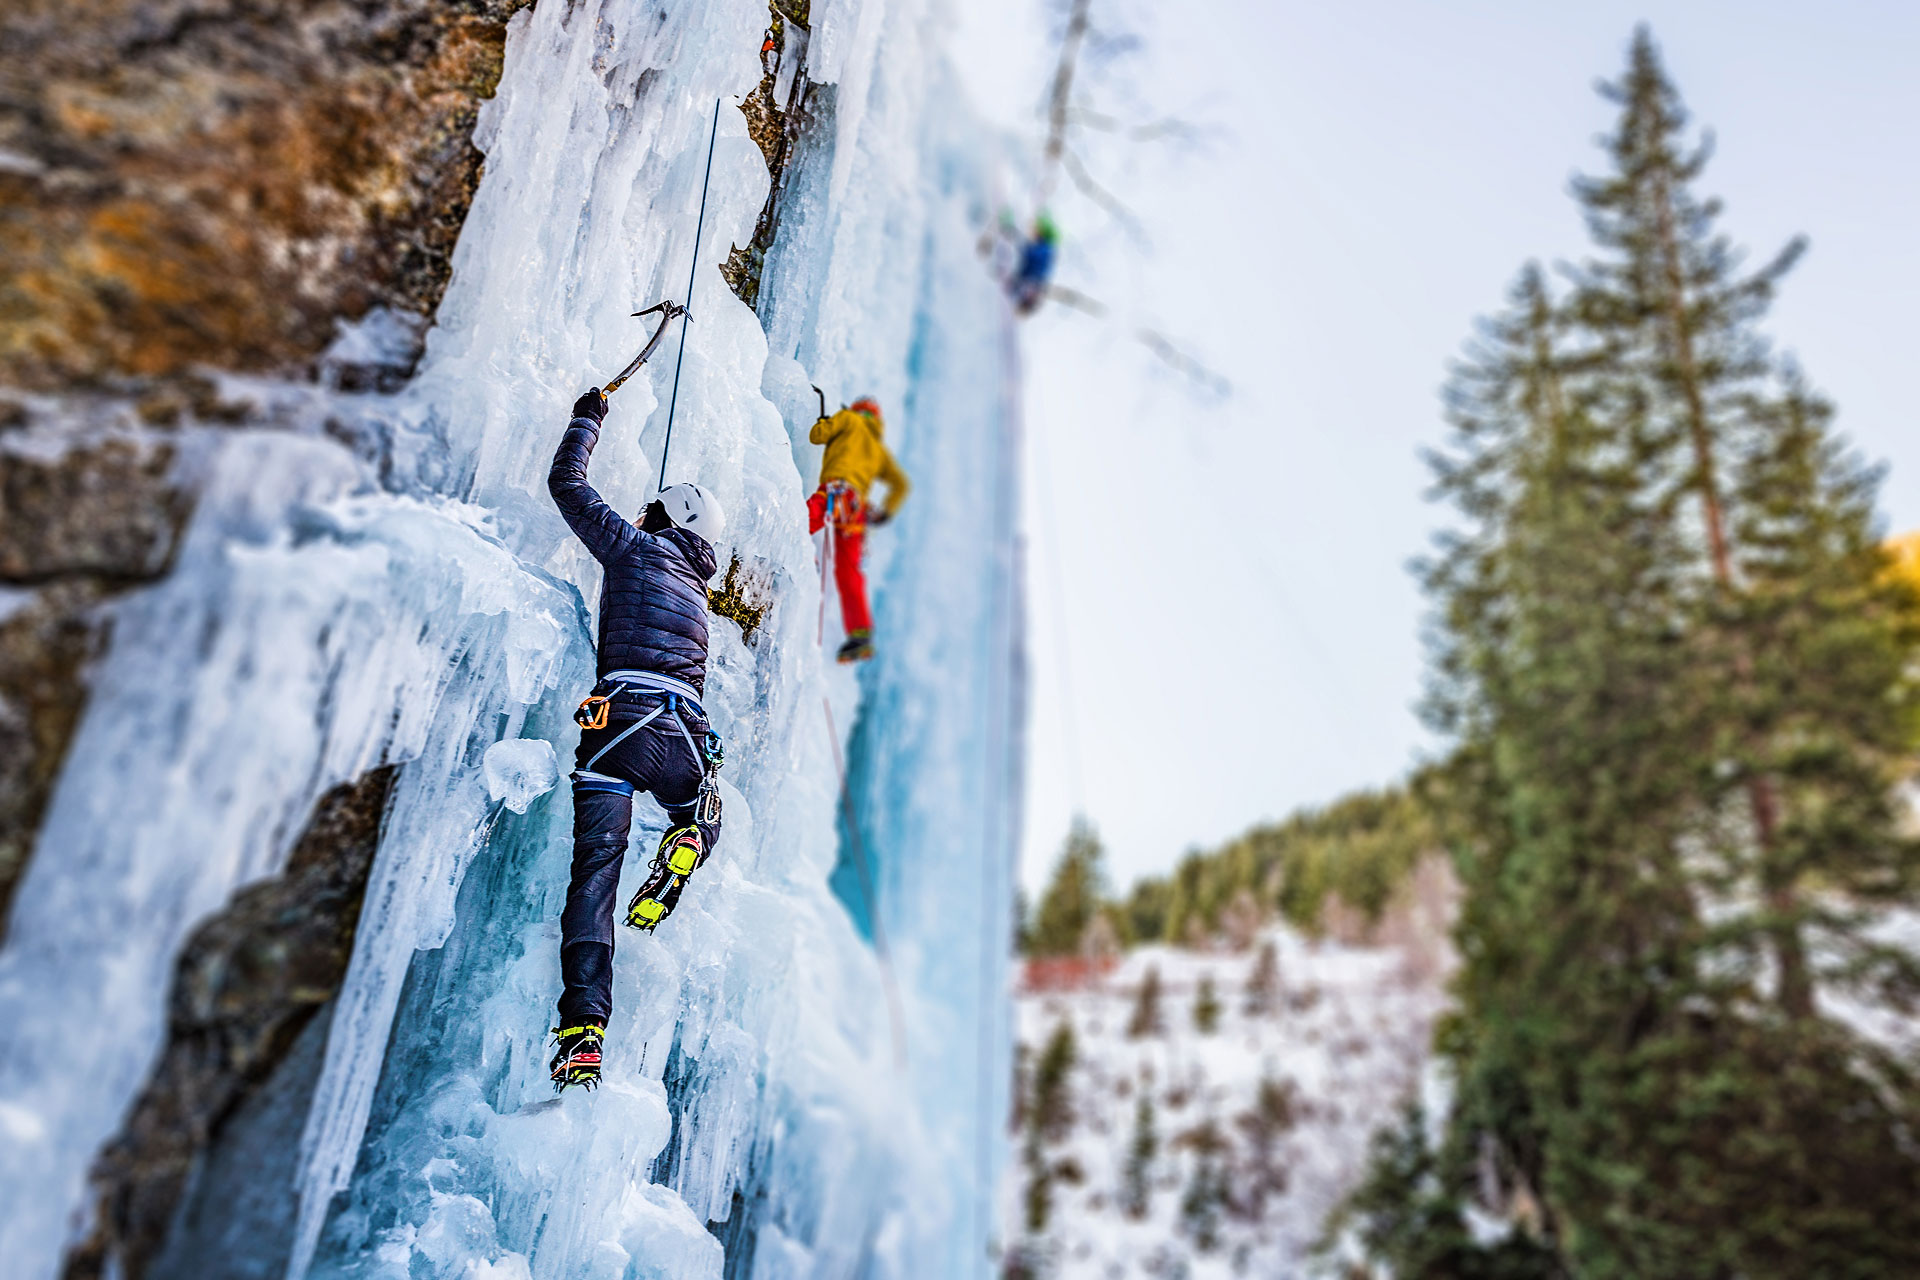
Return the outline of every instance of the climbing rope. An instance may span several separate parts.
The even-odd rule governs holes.
[[[686,319],[690,324],[694,285],[696,279],[703,226],[722,99],[716,98],[704,177],[688,286]],[[677,396],[686,345],[688,324],[683,324],[671,396],[666,432],[662,447],[661,468],[658,488],[664,491],[674,418],[677,408]]]

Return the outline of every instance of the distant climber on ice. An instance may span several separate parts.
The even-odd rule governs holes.
[[[700,704],[708,653],[708,583],[717,568],[712,538],[719,536],[725,519],[716,501],[695,483],[669,485],[645,508],[637,528],[612,510],[587,481],[588,462],[609,405],[597,387],[579,397],[550,469],[549,489],[567,524],[605,570],[599,613],[596,686],[574,717],[583,726],[573,774],[574,852],[562,930],[558,1044],[550,1069],[557,1090],[576,1084],[592,1087],[599,1080],[602,1043],[611,1008],[614,897],[629,836],[635,791],[650,792],[669,818],[649,874],[627,909],[626,924],[651,931],[674,909],[689,877],[709,857],[720,832],[719,798],[715,782],[723,751]]]
[[[840,598],[846,637],[836,656],[843,664],[873,657],[872,622],[862,564],[865,529],[886,524],[904,501],[911,485],[883,441],[884,424],[876,401],[864,397],[833,414],[820,416],[808,435],[812,443],[826,446],[817,491],[808,499],[809,533],[829,528],[826,549]],[[876,479],[887,486],[884,503],[869,515],[869,491]]]
[[[1036,217],[1032,233],[1022,246],[1013,273],[1008,282],[1009,296],[1017,313],[1026,316],[1033,314],[1046,296],[1055,265],[1058,231],[1050,216],[1043,211]]]

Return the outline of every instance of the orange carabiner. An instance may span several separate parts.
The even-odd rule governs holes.
[[[606,728],[609,723],[611,696],[589,695],[579,706],[574,714],[574,719],[582,728],[596,730]]]

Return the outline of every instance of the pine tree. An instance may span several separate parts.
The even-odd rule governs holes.
[[[1036,1236],[1045,1231],[1052,1211],[1054,1171],[1046,1146],[1063,1138],[1071,1127],[1073,1119],[1068,1081],[1077,1056],[1072,1024],[1063,1020],[1054,1027],[1031,1073],[1030,1099],[1022,1110],[1027,1125],[1022,1157],[1027,1173],[1027,1183],[1022,1198],[1023,1220],[1028,1236]],[[1015,1257],[1026,1259],[1035,1251],[1023,1247],[1015,1251]]]
[[[1224,1210],[1228,1199],[1227,1177],[1224,1165],[1227,1144],[1217,1125],[1210,1119],[1182,1137],[1194,1153],[1193,1168],[1180,1203],[1180,1226],[1198,1252],[1209,1253],[1221,1245]]]
[[[1119,1198],[1123,1211],[1136,1220],[1145,1218],[1150,1210],[1153,1164],[1157,1156],[1159,1140],[1155,1124],[1155,1111],[1150,1094],[1143,1089],[1136,1103],[1134,1125],[1122,1171],[1122,1183]]]
[[[1691,188],[1711,156],[1710,142],[1689,148],[1683,136],[1689,117],[1662,66],[1648,29],[1636,31],[1625,76],[1601,91],[1623,109],[1618,129],[1606,140],[1614,171],[1574,183],[1594,241],[1606,253],[1584,265],[1575,304],[1585,325],[1606,343],[1610,360],[1631,380],[1668,447],[1662,462],[1666,500],[1689,495],[1697,501],[1706,554],[1705,574],[1722,598],[1736,590],[1735,560],[1724,480],[1728,454],[1774,370],[1767,344],[1756,329],[1780,281],[1804,252],[1805,240],[1795,239],[1758,271],[1742,274],[1742,256],[1716,228],[1720,202],[1697,197]],[[1793,1017],[1813,1012],[1812,980],[1795,906],[1776,895],[1773,907],[1783,915],[1774,930],[1781,1006]],[[1763,773],[1742,772],[1754,841],[1763,851],[1777,842],[1780,819],[1775,780]],[[1754,655],[1737,636],[1730,651],[1716,654],[1720,681],[1752,682]]]
[[[1876,537],[1872,506],[1878,476],[1845,453],[1828,429],[1833,411],[1789,368],[1778,397],[1748,403],[1745,438],[1727,470],[1737,590],[1719,601],[1705,628],[1709,654],[1731,654],[1743,663],[1743,677],[1727,686],[1723,713],[1724,788],[1764,782],[1771,818],[1767,838],[1725,842],[1720,873],[1727,890],[1757,905],[1720,925],[1750,974],[1759,972],[1761,945],[1770,944],[1776,960],[1780,1004],[1793,1017],[1812,1014],[1818,983],[1837,982],[1854,998],[1900,1007],[1920,993],[1920,971],[1909,954],[1874,941],[1872,927],[1885,904],[1911,901],[1920,873],[1920,843],[1902,834],[1893,794],[1907,765],[1916,690],[1912,663],[1917,625],[1914,593],[1890,572],[1892,561]],[[1801,934],[1811,933],[1830,960],[1816,971]]]
[[[1276,944],[1270,939],[1262,943],[1245,988],[1243,1010],[1248,1017],[1268,1017],[1278,1010],[1280,997],[1280,976]]]
[[[1105,891],[1103,848],[1096,831],[1084,817],[1076,817],[1027,932],[1028,953],[1040,956],[1072,955],[1079,949],[1084,934],[1102,907]]]
[[[1201,976],[1192,1013],[1194,1027],[1203,1035],[1213,1035],[1217,1029],[1223,1008],[1212,978],[1209,974]]]
[[[1895,826],[1889,792],[1912,721],[1913,598],[1892,585],[1871,531],[1872,476],[1832,443],[1826,407],[1769,351],[1756,326],[1799,243],[1751,273],[1715,226],[1719,205],[1692,194],[1708,150],[1683,144],[1686,116],[1644,30],[1609,97],[1622,107],[1608,175],[1576,184],[1599,254],[1577,272],[1568,305],[1557,304],[1537,269],[1524,272],[1508,313],[1484,329],[1449,385],[1452,448],[1434,461],[1440,489],[1467,517],[1425,576],[1442,612],[1431,715],[1460,745],[1447,780],[1448,830],[1468,893],[1461,921],[1460,1013],[1445,1035],[1459,1085],[1447,1148],[1414,1181],[1458,1179],[1464,1151],[1488,1151],[1502,1200],[1539,1206],[1532,1235],[1581,1276],[1895,1274],[1920,1267],[1920,1162],[1901,1137],[1916,1128],[1916,1090],[1905,1065],[1819,1014],[1822,985],[1887,1002],[1920,990],[1912,961],[1871,942],[1873,909],[1913,900],[1917,851]]]
[[[1287,1172],[1281,1157],[1280,1143],[1298,1121],[1297,1091],[1291,1082],[1264,1073],[1258,1083],[1254,1105],[1234,1119],[1244,1138],[1246,1156],[1240,1191],[1233,1203],[1239,1215],[1256,1222],[1264,1217],[1268,1198],[1286,1192]]]
[[[1161,982],[1157,966],[1149,966],[1138,991],[1126,1033],[1129,1038],[1136,1039],[1160,1034],[1162,1030],[1160,1007],[1161,995]]]
[[[1033,1101],[1030,1114],[1032,1130],[1049,1141],[1059,1141],[1071,1127],[1073,1119],[1068,1083],[1076,1057],[1075,1037],[1071,1023],[1062,1020],[1053,1030],[1041,1054],[1033,1074]]]

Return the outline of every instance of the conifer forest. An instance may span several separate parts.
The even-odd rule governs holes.
[[[1648,6],[1095,0],[11,0],[0,8],[0,1280],[1894,1280],[1920,1276],[1920,434],[1911,419],[1920,8],[1653,0]]]

